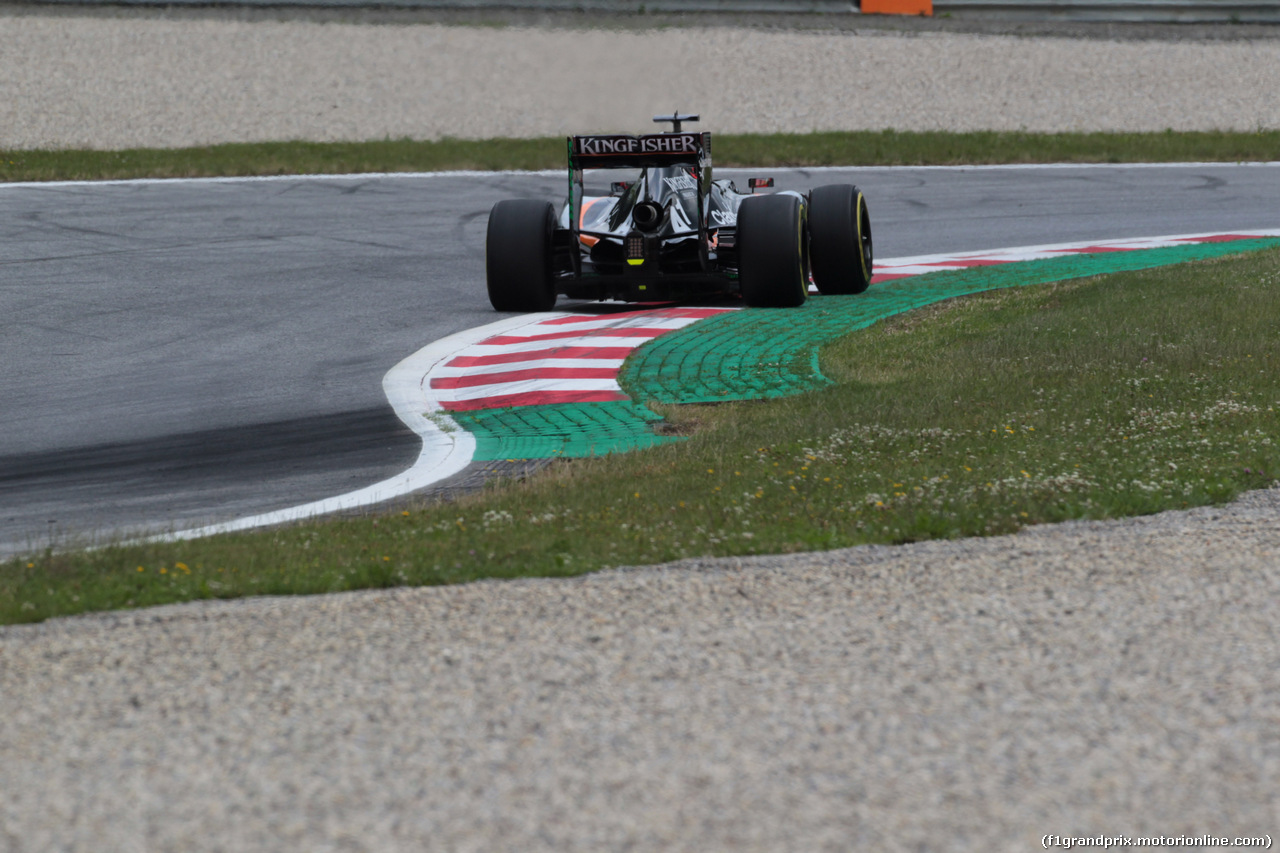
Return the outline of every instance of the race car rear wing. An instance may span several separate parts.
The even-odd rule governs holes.
[[[568,137],[570,169],[583,169],[673,166],[684,165],[705,167],[710,165],[711,133],[682,132],[641,135],[597,135]]]
[[[698,183],[697,206],[699,249],[705,266],[706,262],[708,233],[704,200],[709,192],[712,179],[710,132],[668,132],[635,136],[629,135],[584,135],[568,137],[569,181],[569,219],[572,245],[576,246],[580,235],[579,226],[583,196],[583,171],[589,169],[645,168],[667,166],[685,166]],[[574,252],[575,274],[580,274],[578,258]],[[678,116],[682,120],[696,120],[696,116]]]

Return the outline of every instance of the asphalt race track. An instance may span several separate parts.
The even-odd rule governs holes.
[[[483,243],[487,212],[496,200],[511,197],[563,198],[565,178],[559,174],[436,175],[0,186],[0,556],[86,535],[177,528],[284,508],[368,485],[410,465],[418,453],[419,439],[397,420],[382,393],[381,378],[394,363],[434,340],[496,319],[484,291]],[[817,170],[771,170],[780,190],[854,181],[868,194],[879,258],[1035,244],[1280,226],[1280,164],[1184,166]]]

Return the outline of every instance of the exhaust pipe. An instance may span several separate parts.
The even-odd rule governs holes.
[[[643,231],[650,232],[656,231],[662,223],[664,211],[662,207],[656,203],[651,201],[636,203],[632,211],[632,219],[637,228]]]

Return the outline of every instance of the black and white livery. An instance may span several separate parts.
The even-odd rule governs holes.
[[[795,307],[806,301],[810,279],[822,294],[855,294],[864,291],[872,280],[873,254],[869,213],[862,193],[854,185],[826,185],[804,193],[789,191],[757,195],[756,190],[773,187],[773,179],[750,179],[748,192],[741,192],[732,181],[712,180],[711,133],[682,131],[682,123],[698,120],[698,115],[655,116],[654,121],[672,123],[672,131],[646,135],[593,135],[568,137],[569,195],[558,216],[551,202],[525,199],[498,201],[489,215],[486,249],[487,286],[491,303],[498,311],[544,311],[552,309],[559,294],[575,299],[642,301],[683,300],[738,293],[748,306]],[[626,180],[611,181],[609,195],[587,195],[583,184],[588,171],[594,184],[606,170],[626,170]]]

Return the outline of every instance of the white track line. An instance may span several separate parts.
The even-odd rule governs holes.
[[[1221,231],[1147,238],[1124,238],[981,250],[958,253],[926,255],[895,259],[876,263],[876,274],[896,274],[908,268],[915,273],[930,272],[948,268],[961,268],[976,261],[988,261],[1003,263],[1061,257],[1065,255],[1080,253],[1083,249],[1096,247],[1123,251],[1188,245],[1226,234],[1247,237],[1267,238],[1280,236],[1280,229],[1247,229],[1225,232]]]
[[[423,392],[427,376],[459,351],[485,338],[510,332],[549,318],[569,315],[563,312],[510,318],[443,338],[414,353],[393,367],[383,378],[383,390],[398,417],[421,437],[423,446],[415,463],[402,473],[367,487],[332,497],[280,510],[146,538],[141,541],[181,541],[219,534],[299,521],[318,516],[372,505],[420,490],[460,472],[470,464],[475,450],[475,438],[441,412],[438,405]]]
[[[506,170],[486,171],[464,170],[429,172],[381,172],[325,174],[175,178],[144,178],[111,180],[37,181],[0,183],[0,191],[21,188],[57,188],[95,186],[130,186],[196,184],[264,183],[368,180],[373,179],[425,179],[463,177],[482,178],[497,176],[527,176],[560,177],[566,174],[565,168],[544,170]],[[715,170],[719,174],[755,175],[799,172],[807,174],[833,172],[937,171],[945,172],[1060,170],[1199,169],[1219,167],[1280,168],[1280,161],[1249,161],[1243,162],[1116,163],[1067,163],[909,166],[864,166],[766,167],[762,168],[720,167]]]

